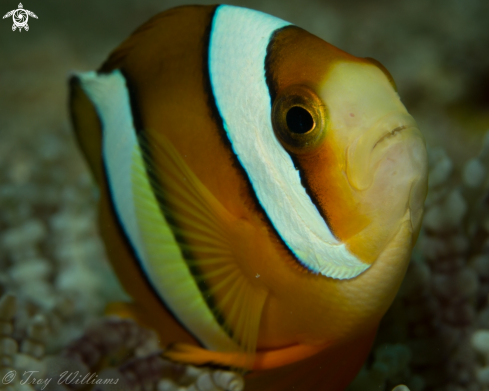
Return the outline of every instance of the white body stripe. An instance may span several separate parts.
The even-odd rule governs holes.
[[[222,351],[235,351],[239,348],[222,329],[209,309],[188,267],[161,211],[157,207],[151,217],[154,222],[161,224],[162,228],[154,233],[164,232],[156,241],[161,244],[161,253],[157,251],[159,257],[156,261],[148,255],[155,249],[148,247],[155,243],[155,239],[150,242],[141,233],[135,208],[135,191],[132,182],[134,155],[143,162],[136,136],[125,79],[118,70],[109,75],[98,75],[93,72],[79,75],[84,90],[94,104],[103,125],[103,155],[110,189],[115,209],[124,230],[149,280],[169,308],[197,339],[210,349]],[[154,199],[148,200],[156,206],[157,202],[152,192],[148,191],[145,195]],[[150,188],[149,180],[145,174],[145,187]],[[185,281],[185,289],[182,289],[181,281]]]
[[[294,167],[291,157],[283,148],[275,137],[271,122],[271,101],[265,78],[265,62],[267,46],[274,31],[290,24],[281,20],[253,10],[230,6],[219,6],[214,18],[209,47],[209,67],[211,83],[217,106],[223,120],[225,131],[240,162],[247,173],[257,197],[275,228],[287,245],[305,266],[326,276],[337,278],[353,278],[368,268],[368,264],[363,263],[347,250],[344,244],[338,242],[301,184],[299,173]]]

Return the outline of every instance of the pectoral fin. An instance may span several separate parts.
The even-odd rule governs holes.
[[[171,359],[200,365],[209,360],[216,364],[250,368],[253,363],[262,311],[267,295],[266,289],[250,283],[236,259],[244,254],[238,254],[235,243],[242,233],[253,228],[232,216],[197,178],[167,138],[160,134],[157,138],[140,140],[141,150],[135,151],[133,175],[136,208],[141,235],[145,244],[147,260],[158,273],[164,271],[167,285],[171,284],[182,300],[177,305],[191,309],[197,305],[187,300],[183,291],[193,284],[198,287],[202,301],[199,305],[205,307],[224,332],[235,344],[235,349],[225,349],[226,355],[195,347],[175,345],[164,353]],[[172,255],[165,245],[170,234],[176,242],[181,253]],[[180,277],[180,267],[186,267],[192,278],[185,281]],[[171,258],[180,255],[186,263],[177,267]],[[198,329],[204,319],[195,316],[190,319]],[[155,164],[154,154],[158,154],[158,164]]]

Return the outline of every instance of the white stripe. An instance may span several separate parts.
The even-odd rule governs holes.
[[[211,34],[209,52],[209,66],[211,83],[217,106],[224,123],[224,127],[235,153],[247,173],[257,197],[277,231],[287,245],[304,265],[313,270],[329,277],[340,278],[352,278],[366,270],[370,265],[361,262],[336,239],[301,184],[299,173],[294,167],[291,157],[283,148],[275,137],[271,122],[271,101],[265,78],[265,60],[267,47],[274,31],[290,24],[281,20],[253,10],[231,6],[220,6],[216,11]]]
[[[222,351],[236,351],[238,347],[221,328],[210,311],[187,265],[162,213],[157,216],[152,216],[152,221],[160,222],[164,227],[166,234],[156,241],[167,247],[156,262],[147,255],[151,252],[148,246],[154,245],[154,240],[150,241],[141,235],[135,208],[135,195],[132,183],[133,158],[135,152],[138,159],[142,159],[136,136],[125,79],[118,70],[108,75],[98,75],[93,72],[79,75],[84,90],[95,105],[103,126],[103,155],[108,177],[108,181],[115,209],[121,221],[122,227],[135,251],[146,275],[169,308],[194,336],[210,349]],[[180,289],[175,282],[185,280],[185,290]],[[157,203],[153,193],[148,191],[151,202]],[[149,180],[146,175],[145,187],[150,188]]]

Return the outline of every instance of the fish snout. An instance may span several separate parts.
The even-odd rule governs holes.
[[[354,189],[362,191],[367,189],[372,185],[376,171],[381,161],[391,157],[387,152],[393,145],[401,143],[409,143],[412,138],[423,138],[413,117],[407,113],[393,113],[383,117],[367,130],[361,133],[351,144],[348,148],[346,156],[346,173],[350,184]]]

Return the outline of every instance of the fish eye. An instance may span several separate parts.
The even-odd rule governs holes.
[[[273,104],[272,111],[272,125],[277,138],[288,151],[297,154],[309,152],[319,145],[324,138],[327,119],[327,111],[325,105],[313,90],[306,86],[300,85],[290,86],[279,92]]]
[[[314,121],[310,113],[305,108],[298,106],[294,106],[289,109],[286,115],[286,122],[288,127],[291,132],[296,133],[303,134],[308,132],[313,129],[314,125]]]

